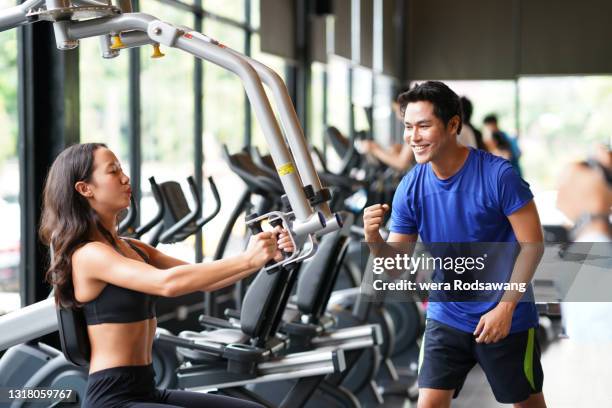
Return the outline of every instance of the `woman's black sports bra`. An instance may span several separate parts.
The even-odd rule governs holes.
[[[108,283],[100,294],[93,300],[83,304],[82,308],[87,325],[93,325],[105,323],[127,323],[145,320],[156,317],[155,304],[157,296],[152,295],[117,286]],[[129,241],[125,240],[136,253],[147,263],[150,263],[147,255],[140,249]]]

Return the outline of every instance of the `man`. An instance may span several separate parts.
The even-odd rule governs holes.
[[[387,242],[408,243],[415,242],[418,234],[424,243],[441,242],[504,242],[541,243],[543,239],[538,214],[527,184],[517,174],[509,163],[486,152],[465,147],[456,141],[462,125],[459,97],[443,83],[430,81],[416,86],[398,98],[404,113],[406,143],[412,146],[417,164],[402,180],[394,195],[390,232]],[[485,372],[497,400],[520,408],[546,407],[542,391],[543,376],[540,360],[540,349],[533,332],[539,320],[534,302],[513,300],[496,303],[484,302],[430,302],[427,311],[427,323],[421,350],[419,369],[419,408],[448,407],[454,394],[458,394],[469,371],[478,362]],[[385,213],[389,208],[387,204],[375,204],[364,211],[364,229],[366,242],[384,243],[379,231]]]
[[[490,140],[494,134],[498,134],[510,145],[511,157],[509,160],[521,177],[522,175],[519,161],[521,154],[521,152],[516,139],[501,131],[498,125],[498,117],[494,114],[489,114],[483,119],[485,139],[494,146],[498,144]]]

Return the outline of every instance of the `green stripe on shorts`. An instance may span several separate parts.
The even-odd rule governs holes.
[[[533,368],[533,359],[535,339],[535,329],[531,327],[528,331],[528,336],[527,343],[524,360],[524,372],[528,381],[531,386],[534,391],[535,389]]]

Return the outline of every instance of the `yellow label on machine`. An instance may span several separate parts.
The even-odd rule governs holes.
[[[283,176],[294,173],[295,171],[295,169],[292,163],[286,163],[282,165],[278,167],[277,166],[277,171],[280,176]]]

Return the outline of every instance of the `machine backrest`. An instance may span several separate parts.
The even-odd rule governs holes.
[[[354,145],[351,140],[347,139],[338,129],[330,125],[325,131],[325,137],[336,153],[342,160],[342,167],[338,174],[348,175],[352,169],[360,166],[360,155],[356,150]]]
[[[56,306],[56,310],[58,329],[62,351],[66,359],[77,366],[85,367],[89,366],[91,352],[91,348],[85,318],[82,309],[75,309]],[[49,254],[53,263],[54,251],[53,245],[51,242]],[[53,296],[54,291],[53,289],[49,297]]]
[[[315,257],[303,265],[297,285],[297,305],[300,312],[310,315],[315,321],[322,316],[326,309],[330,297],[340,271],[348,248],[348,230],[352,222],[353,214],[343,213],[344,227],[337,231],[329,233],[322,237]]]
[[[273,273],[268,273],[262,269],[253,280],[247,290],[241,308],[241,330],[246,334],[253,338],[260,338],[268,333],[273,336],[275,333],[270,333],[269,326],[273,325],[273,316],[271,316],[275,304],[281,301],[283,291],[288,283],[288,276],[287,271],[280,271]]]
[[[324,133],[326,141],[330,144],[336,153],[340,158],[344,158],[348,154],[349,148],[349,142],[336,127],[329,126],[325,129],[325,133]]]
[[[178,182],[174,181],[167,181],[159,185],[163,192],[163,196],[165,200],[166,210],[164,214],[164,229],[169,229],[191,212],[183,190]],[[192,222],[185,227],[195,227],[195,222]]]
[[[223,145],[223,154],[224,158],[231,170],[239,176],[253,193],[264,196],[272,194],[276,194],[280,197],[284,192],[283,188],[279,180],[274,179],[267,173],[259,168],[254,162],[250,154],[246,151],[240,151],[231,155],[226,145]]]
[[[91,349],[87,329],[87,325],[83,313],[81,309],[74,309],[58,307],[57,312],[58,329],[62,351],[67,360],[78,366],[87,367],[89,364],[91,353]]]

